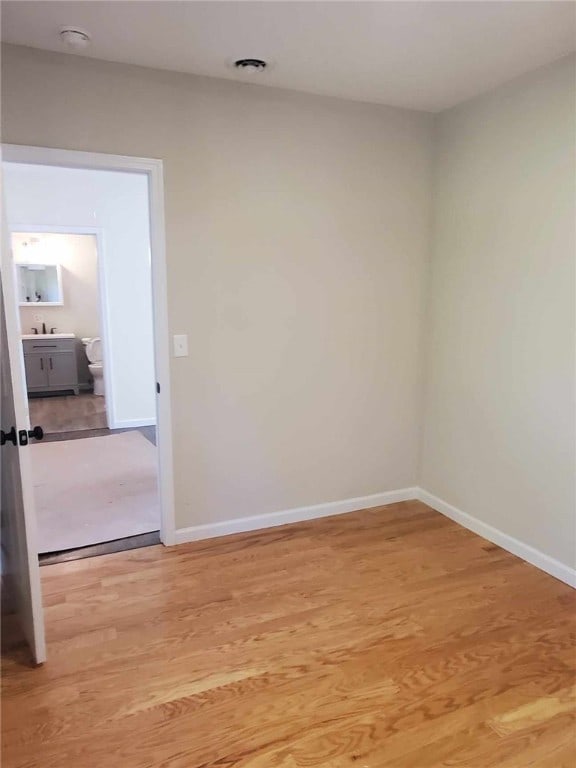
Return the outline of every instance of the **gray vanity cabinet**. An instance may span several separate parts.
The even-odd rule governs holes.
[[[45,390],[48,386],[48,367],[45,359],[42,354],[28,353],[24,353],[24,359],[27,389],[30,392]]]
[[[76,355],[76,339],[23,339],[24,360],[28,393],[36,393],[62,391],[72,391],[77,395],[79,391]]]

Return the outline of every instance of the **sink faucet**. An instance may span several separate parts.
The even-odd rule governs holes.
[[[36,327],[32,327],[31,329],[36,336],[38,333],[38,328]]]
[[[54,334],[54,333],[57,329],[58,328],[54,327],[50,329],[50,334]]]

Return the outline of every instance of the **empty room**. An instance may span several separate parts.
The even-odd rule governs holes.
[[[576,9],[574,2],[426,2],[107,0],[6,0],[1,6],[2,245],[0,306],[2,663],[1,751],[3,768],[568,768],[576,763]],[[138,232],[131,225],[136,198],[141,212]]]

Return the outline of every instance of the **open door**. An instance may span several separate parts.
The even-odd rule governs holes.
[[[2,575],[20,620],[22,630],[31,650],[34,661],[39,664],[46,660],[46,653],[34,501],[28,442],[31,438],[27,404],[14,276],[9,238],[5,215],[2,209],[0,316],[1,327],[0,346],[0,391],[1,443],[0,454]]]

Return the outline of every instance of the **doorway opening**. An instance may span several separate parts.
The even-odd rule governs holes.
[[[14,289],[18,306],[21,348],[30,425],[43,428],[44,439],[29,442],[39,559],[46,563],[89,556],[161,542],[174,543],[169,407],[165,275],[162,223],[161,162],[27,147],[5,147],[3,169],[5,194],[14,266]]]
[[[31,423],[42,425],[45,440],[68,439],[108,427],[104,379],[102,328],[99,289],[97,240],[95,235],[44,231],[12,232],[11,242],[16,278],[30,419]]]

